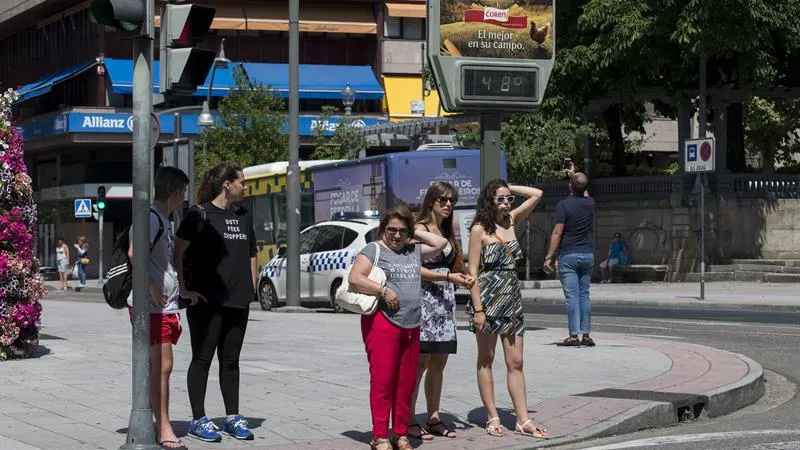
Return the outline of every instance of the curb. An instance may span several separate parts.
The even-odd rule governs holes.
[[[598,299],[592,298],[592,306],[632,307],[652,308],[690,309],[701,310],[761,310],[791,312],[800,312],[800,302],[796,305],[786,305],[743,303],[723,303],[708,301],[701,302],[698,300],[695,302],[651,299],[637,300],[622,300]],[[565,305],[564,297],[538,296],[533,293],[522,290],[523,301],[530,304],[534,304],[552,306],[554,305],[561,306]]]
[[[646,429],[663,428],[680,422],[672,403],[651,401],[634,407],[624,412],[566,436],[533,444],[509,447],[503,450],[524,450],[553,447],[571,444],[593,439],[633,433]],[[699,394],[697,396],[706,400],[701,417],[711,418],[729,414],[752,404],[763,396],[765,389],[765,383],[763,367],[753,360],[743,355],[696,344],[691,344],[698,347],[703,347],[731,355],[748,364],[748,373],[738,381]]]

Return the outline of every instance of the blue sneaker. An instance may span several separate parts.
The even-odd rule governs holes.
[[[241,415],[237,415],[224,423],[222,432],[237,439],[244,440],[253,440],[255,435],[249,430],[247,421]]]
[[[201,418],[196,420],[192,420],[189,424],[187,435],[200,440],[208,442],[220,442],[222,438],[216,425],[206,417]]]

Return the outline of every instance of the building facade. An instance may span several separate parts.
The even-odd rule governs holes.
[[[39,257],[45,266],[54,263],[54,241],[60,235],[70,242],[84,235],[97,250],[98,224],[94,219],[73,219],[74,199],[95,197],[98,185],[106,185],[108,202],[105,212],[104,254],[109,257],[114,235],[131,222],[131,134],[132,46],[128,35],[95,23],[90,10],[91,0],[8,0],[0,8],[0,87],[17,89],[22,95],[15,108],[15,117],[25,139],[26,158],[40,212]],[[348,83],[356,92],[351,114],[362,119],[358,124],[368,127],[395,121],[442,115],[435,90],[423,92],[421,74],[424,50],[426,3],[418,0],[395,1],[375,0],[302,0],[301,4],[300,77],[300,117],[301,155],[310,155],[314,127],[331,126],[318,120],[324,105],[342,107],[341,91]],[[250,0],[234,3],[221,0],[198,2],[217,8],[211,31],[201,47],[216,50],[224,38],[226,55],[234,64],[242,63],[250,77],[277,90],[282,97],[288,97],[288,10],[286,1]],[[202,131],[194,124],[209,88],[208,81],[194,95],[156,106],[159,134],[156,154],[176,136],[174,110],[182,111],[178,119],[183,137],[194,138]],[[212,93],[211,112],[233,83],[231,69],[217,70]],[[98,275],[97,258],[92,258],[91,275]]]

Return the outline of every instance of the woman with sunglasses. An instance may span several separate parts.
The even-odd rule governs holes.
[[[507,384],[516,415],[515,433],[544,439],[549,438],[546,430],[536,425],[528,415],[525,381],[523,370],[523,335],[525,329],[520,286],[516,270],[517,261],[522,259],[522,249],[516,237],[514,226],[525,221],[541,199],[543,192],[537,188],[509,185],[502,180],[492,180],[484,186],[479,197],[475,217],[471,227],[468,260],[470,274],[478,280],[471,290],[471,301],[466,310],[470,318],[470,330],[475,333],[478,347],[477,376],[479,391],[487,413],[486,433],[495,437],[504,436],[495,402],[492,367],[498,335],[502,343],[507,371]],[[527,197],[518,207],[512,207],[517,195]]]
[[[441,253],[447,243],[446,239],[433,233],[422,230],[414,230],[413,215],[407,207],[401,205],[387,210],[381,215],[378,241],[368,244],[357,256],[348,279],[351,289],[364,294],[377,295],[379,299],[378,311],[374,314],[361,316],[361,328],[370,368],[370,405],[373,424],[371,450],[392,450],[394,444],[398,450],[412,450],[407,436],[412,394],[415,387],[420,345],[420,327],[421,319],[420,296],[421,282],[420,271],[422,260],[430,258]],[[373,281],[369,277],[378,247],[380,251],[376,266],[386,273],[386,283],[382,285]],[[391,414],[395,443],[389,441],[389,418]],[[418,243],[409,243],[413,237]]]
[[[409,427],[409,435],[422,440],[431,440],[435,435],[455,439],[456,433],[441,421],[439,410],[442,391],[444,369],[450,354],[455,354],[457,350],[455,308],[455,284],[470,289],[474,280],[466,271],[461,254],[461,248],[456,241],[453,226],[453,209],[458,199],[457,193],[453,186],[446,182],[438,181],[431,184],[425,196],[418,214],[415,231],[429,231],[446,239],[448,243],[442,252],[424,261],[421,269],[422,283],[421,298],[422,314],[422,323],[420,331],[420,353],[416,387],[411,402],[411,423]],[[428,419],[424,428],[415,422],[415,406],[423,375],[425,375],[424,387],[427,406]]]

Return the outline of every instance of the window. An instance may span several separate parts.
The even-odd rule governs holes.
[[[300,234],[300,253],[305,254],[312,253],[316,244],[317,238],[319,234],[319,228],[312,228]]]
[[[357,232],[353,230],[348,228],[344,228],[344,233],[342,243],[342,248],[344,248],[348,246],[358,237],[358,233]]]
[[[423,40],[425,39],[425,19],[413,18],[387,17],[385,21],[385,26],[384,37],[392,39]]]
[[[320,231],[319,232],[316,245],[313,252],[323,252],[334,251],[342,249],[342,241],[344,229],[342,227],[329,225],[330,226],[321,226],[316,228]]]
[[[368,243],[376,241],[378,238],[379,228],[376,227],[366,233],[365,237],[365,241]]]

